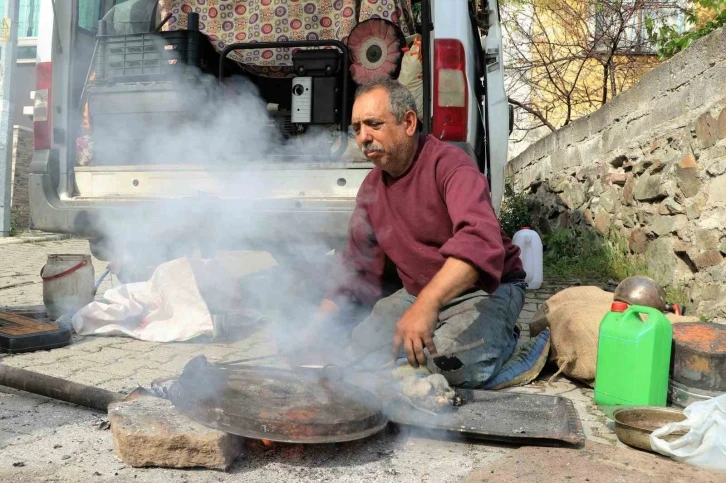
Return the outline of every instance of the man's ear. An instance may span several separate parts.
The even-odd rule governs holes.
[[[417,128],[418,120],[416,112],[410,109],[404,116],[403,122],[405,127],[406,133],[408,136],[412,136],[417,133]]]

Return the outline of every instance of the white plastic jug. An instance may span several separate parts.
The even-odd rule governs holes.
[[[43,281],[43,299],[49,318],[55,320],[65,314],[73,314],[94,300],[95,287],[94,271],[90,255],[65,254],[52,254],[48,256],[46,265],[41,269],[40,275]]]
[[[541,287],[543,280],[543,247],[541,239],[538,233],[528,227],[523,227],[513,235],[513,243],[519,247],[521,251],[520,255],[526,275],[525,281],[527,282],[529,289],[535,290]]]

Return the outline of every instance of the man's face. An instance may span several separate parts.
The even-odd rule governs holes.
[[[366,157],[374,164],[390,174],[397,176],[406,168],[412,154],[412,146],[416,129],[416,113],[409,112],[401,123],[397,123],[394,115],[390,112],[388,94],[383,88],[377,88],[358,97],[353,107],[352,118],[352,125],[355,131],[357,144]]]

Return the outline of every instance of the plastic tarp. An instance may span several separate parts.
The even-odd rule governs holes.
[[[236,280],[215,260],[180,258],[158,266],[149,281],[122,285],[106,291],[101,301],[94,301],[77,312],[72,319],[73,329],[80,335],[128,336],[142,340],[160,342],[183,341],[204,335],[212,335],[214,328],[210,307],[229,308],[235,303]]]

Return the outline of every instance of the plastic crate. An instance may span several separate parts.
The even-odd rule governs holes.
[[[180,30],[176,31],[110,36],[98,36],[95,55],[95,78],[93,83],[134,82],[140,81],[172,78],[183,73],[185,66],[194,66],[206,73],[215,73],[219,62],[219,56],[207,36],[195,30]]]

